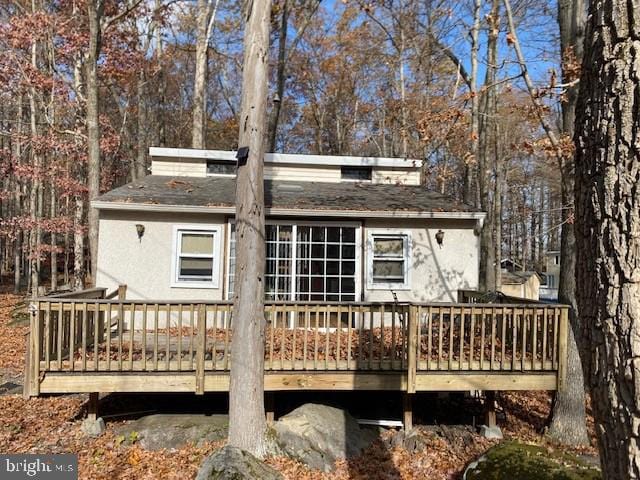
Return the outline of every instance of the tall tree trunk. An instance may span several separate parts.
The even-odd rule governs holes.
[[[22,259],[23,241],[22,239],[24,235],[23,231],[19,230],[17,231],[14,247],[14,293],[18,293],[20,289],[22,277]],[[23,95],[18,95],[18,104],[16,117],[16,137],[13,141],[12,146],[14,150],[13,155],[18,166],[21,162],[21,157],[22,153],[21,146],[21,140],[23,120]],[[15,216],[23,214],[22,201],[22,182],[16,175],[15,189],[14,193],[15,197]]]
[[[41,174],[42,176],[42,164],[41,155],[32,148],[32,158],[34,170],[34,174],[32,178],[30,194],[30,213],[32,223],[30,233],[30,254],[29,258],[30,286],[32,297],[38,296],[40,273],[40,260],[41,232],[40,219],[41,207],[42,203],[40,191],[42,187]],[[38,133],[37,126],[37,104],[35,87],[30,87],[29,92],[30,118],[30,132],[32,140],[36,139]],[[31,61],[33,69],[37,69],[37,46],[34,40],[31,49]]]
[[[482,100],[482,118],[479,125],[477,171],[480,197],[480,206],[487,214],[480,237],[480,279],[481,289],[487,291],[496,291],[495,264],[495,255],[493,234],[494,210],[491,202],[489,170],[489,157],[496,132],[496,87],[497,55],[499,28],[499,0],[492,0],[491,12],[488,17],[487,67],[484,84],[484,92]]]
[[[289,4],[289,0],[283,0],[278,43],[278,59],[276,75],[276,97],[274,97],[273,105],[270,114],[268,124],[268,152],[275,152],[277,139],[277,131],[283,98],[284,94],[286,77],[285,72],[287,57],[287,50],[286,48],[289,12],[288,8]]]
[[[88,164],[87,181],[89,205],[88,214],[88,233],[90,256],[90,266],[92,282],[95,283],[95,278],[97,267],[97,258],[99,219],[98,210],[90,206],[90,202],[100,194],[100,172],[101,164],[100,151],[99,94],[97,63],[101,48],[102,22],[104,5],[103,1],[87,1],[89,28],[89,44],[85,60],[86,101],[87,153]]]
[[[207,86],[208,70],[208,46],[212,25],[215,18],[215,13],[219,0],[202,0],[198,0],[197,7],[197,26],[196,49],[193,106],[192,148],[196,148],[201,149],[205,148],[206,124]]]
[[[576,252],[576,292],[584,338],[579,337],[590,391],[604,478],[620,480],[640,478],[640,336],[640,237],[638,233],[640,222],[640,164],[638,131],[640,127],[640,52],[638,46],[640,23],[637,3],[609,0],[591,1],[586,30],[579,95],[576,108],[575,159]]]
[[[50,285],[51,291],[55,291],[58,286],[57,258],[58,254],[57,249],[57,234],[52,231],[50,235],[50,244],[51,248],[50,257],[51,262],[50,277],[51,284]],[[57,214],[56,212],[57,200],[55,187],[52,181],[50,188],[50,215],[51,219],[55,218]]]
[[[561,160],[562,175],[561,192],[562,219],[563,223],[561,234],[561,259],[558,296],[559,302],[571,305],[570,318],[571,328],[569,334],[567,376],[566,388],[555,393],[549,435],[563,443],[572,445],[589,444],[589,439],[586,424],[584,375],[575,336],[580,335],[580,319],[576,298],[575,264],[576,260],[574,225],[570,219],[574,212],[565,207],[573,203],[574,189],[574,157],[568,156]],[[583,57],[584,26],[586,19],[586,12],[583,0],[559,0],[558,5],[558,17],[561,41],[561,50],[565,57],[571,50],[579,62]],[[562,125],[564,133],[572,137],[574,133],[575,113],[578,90],[578,86],[568,88],[565,102],[562,103]],[[563,82],[571,81],[563,76]]]
[[[479,105],[479,98],[477,90],[478,76],[478,59],[480,26],[481,0],[474,0],[473,19],[473,24],[471,32],[471,71],[470,75],[471,113],[471,136],[472,146],[471,150],[472,154],[471,158],[466,160],[464,167],[465,171],[463,189],[463,199],[466,204],[470,204],[480,205],[479,197],[475,198],[473,191],[473,177],[474,165],[478,160],[478,147]],[[476,189],[477,196],[479,194],[478,189]]]
[[[264,403],[264,332],[265,328],[264,307],[265,241],[264,187],[263,170],[265,142],[270,13],[271,0],[264,0],[259,2],[249,1],[245,3],[245,17],[243,79],[239,136],[238,145],[249,149],[245,165],[240,165],[237,172],[236,199],[236,223],[237,235],[236,285],[234,300],[234,335],[237,339],[234,349],[230,375],[230,416],[229,443],[262,458],[266,453],[266,425]]]
[[[138,180],[146,176],[146,168],[148,149],[148,133],[147,104],[146,97],[148,93],[146,87],[146,76],[143,70],[138,74],[137,85],[137,102],[138,106],[137,117],[137,134],[136,157],[135,167],[132,171],[132,180]]]

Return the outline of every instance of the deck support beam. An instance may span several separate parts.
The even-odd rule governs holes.
[[[491,390],[485,392],[485,402],[484,406],[485,424],[488,428],[493,428],[497,426],[495,406],[495,391]]]
[[[414,393],[403,393],[403,422],[405,434],[413,429],[413,407]]]
[[[99,393],[90,393],[89,398],[87,410],[87,419],[91,421],[96,421],[98,417]]]
[[[264,399],[265,407],[266,419],[267,423],[272,424],[275,420],[275,392],[265,392],[264,396],[265,400]]]

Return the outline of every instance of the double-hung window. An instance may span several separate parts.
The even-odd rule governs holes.
[[[175,226],[174,231],[174,254],[172,286],[176,287],[217,288],[218,284],[220,257],[220,243],[221,231],[220,227],[188,226]]]
[[[411,238],[408,232],[397,233],[393,232],[386,233],[370,232],[368,246],[368,287],[374,289],[410,289],[410,282],[409,278],[410,268],[409,262],[411,247]]]

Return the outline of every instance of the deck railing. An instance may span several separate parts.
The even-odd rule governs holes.
[[[266,327],[264,356],[266,371],[330,371],[407,372],[409,383],[417,375],[432,372],[557,372],[560,377],[566,350],[567,308],[559,305],[340,303],[277,302],[265,304]],[[227,372],[230,368],[233,346],[233,305],[229,302],[167,302],[114,299],[43,298],[34,302],[29,357],[30,388],[37,390],[38,378],[46,372],[195,372],[200,379],[208,372]]]

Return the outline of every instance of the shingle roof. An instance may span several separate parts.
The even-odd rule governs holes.
[[[459,202],[439,193],[426,190],[424,186],[362,183],[330,183],[308,182],[274,181],[266,180],[265,185],[265,207],[277,209],[325,210],[433,212],[479,212],[476,208]],[[105,193],[96,199],[98,202],[140,204],[150,204],[175,206],[233,207],[235,203],[235,177],[171,177],[150,175],[139,181],[133,182]]]
[[[511,272],[503,270],[501,273],[501,280],[503,284],[507,284],[516,285],[525,283],[530,277],[538,273],[534,271],[517,271]]]

